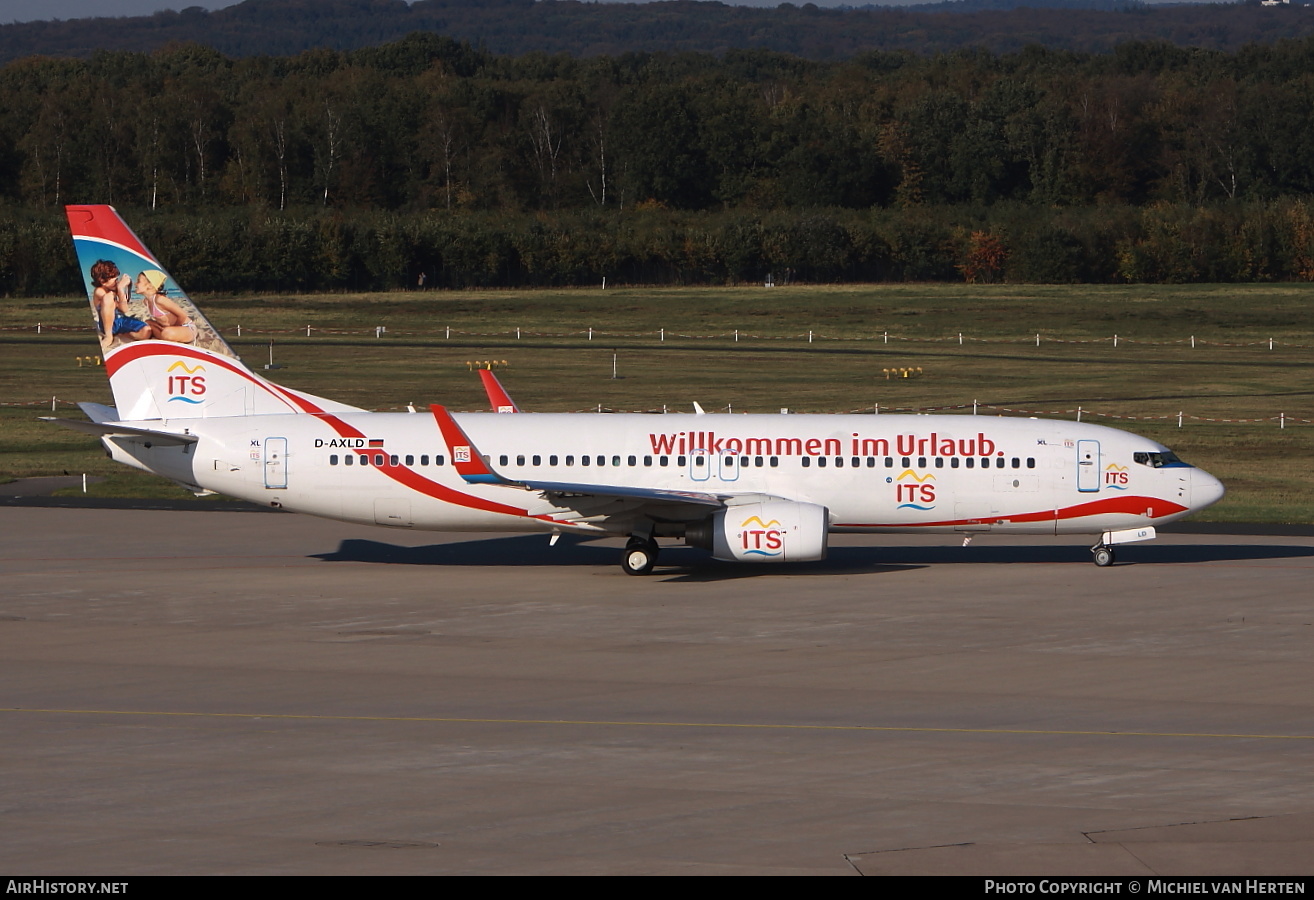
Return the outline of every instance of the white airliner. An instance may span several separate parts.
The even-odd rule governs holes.
[[[681,538],[723,560],[764,563],[824,559],[829,534],[839,532],[911,532],[1094,535],[1094,562],[1111,566],[1116,544],[1154,538],[1156,527],[1213,504],[1224,495],[1221,482],[1151,440],[1107,427],[1067,421],[967,416],[767,415],[452,414],[437,404],[422,413],[373,413],[271,383],[247,368],[111,206],[70,206],[66,210],[101,340],[116,407],[82,404],[91,421],[59,421],[98,436],[112,458],[203,492],[218,492],[264,505],[357,523],[452,531],[571,533],[629,536],[621,566],[630,575],[650,572],[658,556],[657,538]],[[492,394],[494,408],[515,408],[500,386]]]

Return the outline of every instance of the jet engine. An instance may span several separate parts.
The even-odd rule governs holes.
[[[726,507],[702,522],[687,526],[685,537],[687,544],[712,551],[714,559],[744,562],[790,562],[822,560],[827,555],[828,511],[824,506],[781,499]]]

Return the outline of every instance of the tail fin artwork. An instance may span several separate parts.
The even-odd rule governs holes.
[[[65,207],[80,268],[87,283],[87,292],[120,422],[247,415],[357,411],[357,408],[276,386],[253,374],[112,206],[82,205]]]

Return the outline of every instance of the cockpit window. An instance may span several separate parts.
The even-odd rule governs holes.
[[[1190,467],[1180,459],[1171,451],[1166,450],[1157,452],[1135,452],[1133,458],[1135,463],[1155,468],[1174,467]]]

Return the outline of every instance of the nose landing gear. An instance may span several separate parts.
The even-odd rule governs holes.
[[[1091,548],[1094,563],[1099,567],[1108,567],[1113,565],[1116,559],[1114,551],[1111,547],[1101,543]]]

